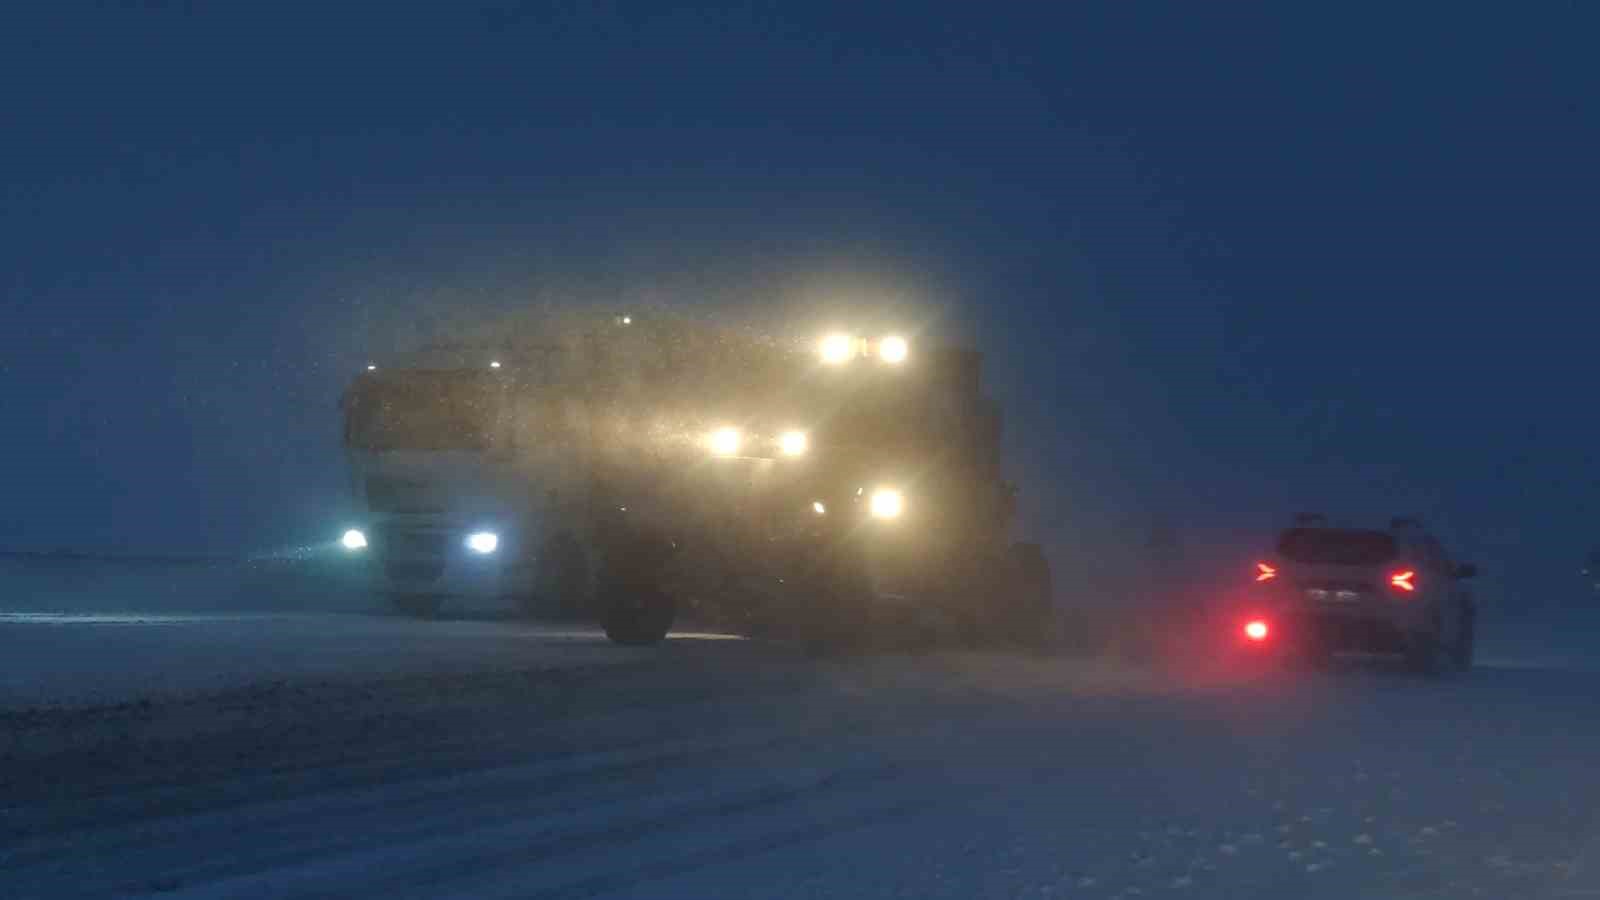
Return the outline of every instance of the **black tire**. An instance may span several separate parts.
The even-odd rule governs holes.
[[[645,585],[631,586],[620,584],[607,588],[603,594],[606,610],[603,623],[608,638],[615,643],[625,646],[652,646],[662,641],[669,632],[676,615],[676,603],[673,597],[656,587]]]
[[[541,547],[535,565],[535,581],[532,591],[520,598],[523,612],[530,617],[544,616],[566,621],[579,620],[590,614],[592,589],[588,555],[579,540],[568,532],[551,537]]]
[[[397,612],[410,617],[422,619],[436,618],[442,605],[442,597],[436,594],[404,592],[393,591],[387,593],[388,602]]]

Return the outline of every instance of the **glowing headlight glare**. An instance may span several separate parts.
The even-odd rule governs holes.
[[[718,429],[711,434],[709,440],[709,446],[712,453],[718,456],[734,456],[739,452],[742,442],[742,433],[736,428],[728,427]]]
[[[801,456],[808,450],[808,437],[804,431],[792,430],[783,433],[780,438],[780,448],[783,454],[789,456]]]
[[[813,512],[818,515],[825,515],[827,511],[826,505],[821,500],[812,502]]]
[[[904,338],[897,336],[889,336],[880,340],[878,349],[880,358],[885,362],[891,364],[898,364],[904,362],[909,354],[909,344]]]
[[[342,545],[346,550],[355,551],[364,549],[369,545],[366,537],[362,531],[355,529],[348,529],[342,536],[340,541]]]
[[[478,554],[492,554],[497,550],[499,542],[498,535],[492,532],[483,531],[470,534],[466,540],[467,547]]]
[[[855,338],[847,334],[838,333],[829,335],[823,338],[820,344],[821,356],[824,363],[837,365],[847,362],[855,355]]]
[[[870,512],[874,517],[884,519],[891,519],[899,517],[904,512],[904,498],[902,492],[891,488],[881,488],[872,493],[869,504]]]

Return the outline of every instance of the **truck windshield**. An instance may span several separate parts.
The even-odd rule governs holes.
[[[1398,546],[1392,535],[1379,531],[1315,528],[1297,528],[1283,532],[1277,549],[1280,555],[1291,561],[1309,564],[1340,565],[1375,565],[1393,560],[1398,554]]]
[[[481,376],[435,373],[362,380],[347,396],[345,407],[345,441],[348,446],[371,450],[480,450],[489,447],[495,415],[493,386]]]

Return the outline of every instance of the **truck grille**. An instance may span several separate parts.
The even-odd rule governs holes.
[[[442,575],[444,565],[442,560],[417,562],[396,560],[386,560],[385,571],[392,580],[406,582],[434,582]]]
[[[441,558],[446,555],[447,537],[444,533],[396,528],[385,528],[378,531],[380,549],[384,556],[391,559]]]
[[[365,485],[367,502],[370,510],[377,513],[418,514],[434,514],[444,512],[443,507],[438,498],[432,495],[427,482],[383,476],[368,476]]]

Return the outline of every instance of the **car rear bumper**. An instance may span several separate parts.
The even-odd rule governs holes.
[[[1312,615],[1300,618],[1297,626],[1321,647],[1332,650],[1356,650],[1381,653],[1404,651],[1415,628],[1393,619],[1378,617]]]
[[[1277,610],[1258,617],[1271,624],[1273,635],[1271,643],[1285,646],[1304,645],[1326,650],[1386,653],[1403,652],[1414,636],[1428,630],[1430,619],[1422,608],[1384,609],[1331,609],[1302,606]]]
[[[1377,652],[1402,652],[1415,636],[1432,630],[1435,619],[1427,600],[1379,597],[1351,603],[1315,603],[1296,597],[1285,601],[1254,604],[1240,610],[1233,628],[1243,643],[1262,653],[1304,645],[1325,649]],[[1252,640],[1243,631],[1252,620],[1267,625],[1269,636]]]

